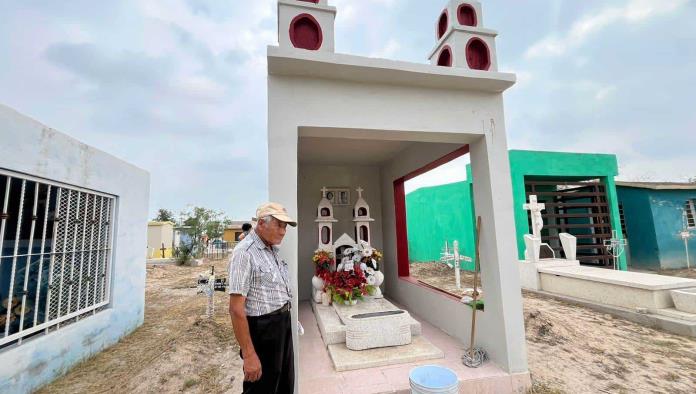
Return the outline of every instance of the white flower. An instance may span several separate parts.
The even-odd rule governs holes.
[[[367,284],[373,286],[374,286],[376,282],[376,278],[373,276],[368,276],[367,279]]]

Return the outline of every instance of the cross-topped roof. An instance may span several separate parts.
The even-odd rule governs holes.
[[[364,190],[363,188],[359,186],[356,190],[359,194],[359,198],[362,198],[362,193]]]

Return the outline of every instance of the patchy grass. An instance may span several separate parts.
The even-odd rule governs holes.
[[[199,384],[201,382],[197,379],[188,379],[183,383],[182,388],[183,391],[187,390]]]
[[[566,394],[563,390],[553,387],[549,384],[544,382],[535,381],[532,386],[532,388],[527,391],[527,394]]]
[[[213,320],[205,317],[207,301],[205,296],[196,294],[196,279],[199,273],[210,272],[210,265],[216,266],[216,272],[225,272],[226,261],[215,261],[200,267],[178,266],[173,265],[147,266],[145,320],[143,325],[111,347],[78,365],[66,375],[39,391],[40,394],[59,393],[104,393],[109,392],[164,393],[186,391],[190,393],[208,393],[241,392],[242,376],[242,364],[238,352],[239,348],[234,337],[228,313],[228,296],[221,292],[215,293],[215,314]]]

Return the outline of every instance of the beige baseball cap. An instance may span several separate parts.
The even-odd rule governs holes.
[[[257,221],[261,218],[265,217],[270,216],[274,217],[279,220],[286,223],[291,226],[295,227],[297,226],[297,222],[289,216],[287,210],[281,204],[270,202],[263,204],[257,208],[256,213],[254,220]]]

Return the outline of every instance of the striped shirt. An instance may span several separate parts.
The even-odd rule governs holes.
[[[255,232],[251,231],[234,249],[229,263],[229,294],[238,294],[246,297],[245,309],[247,316],[261,316],[279,309],[292,299],[287,263],[279,257],[277,247],[269,248]]]

